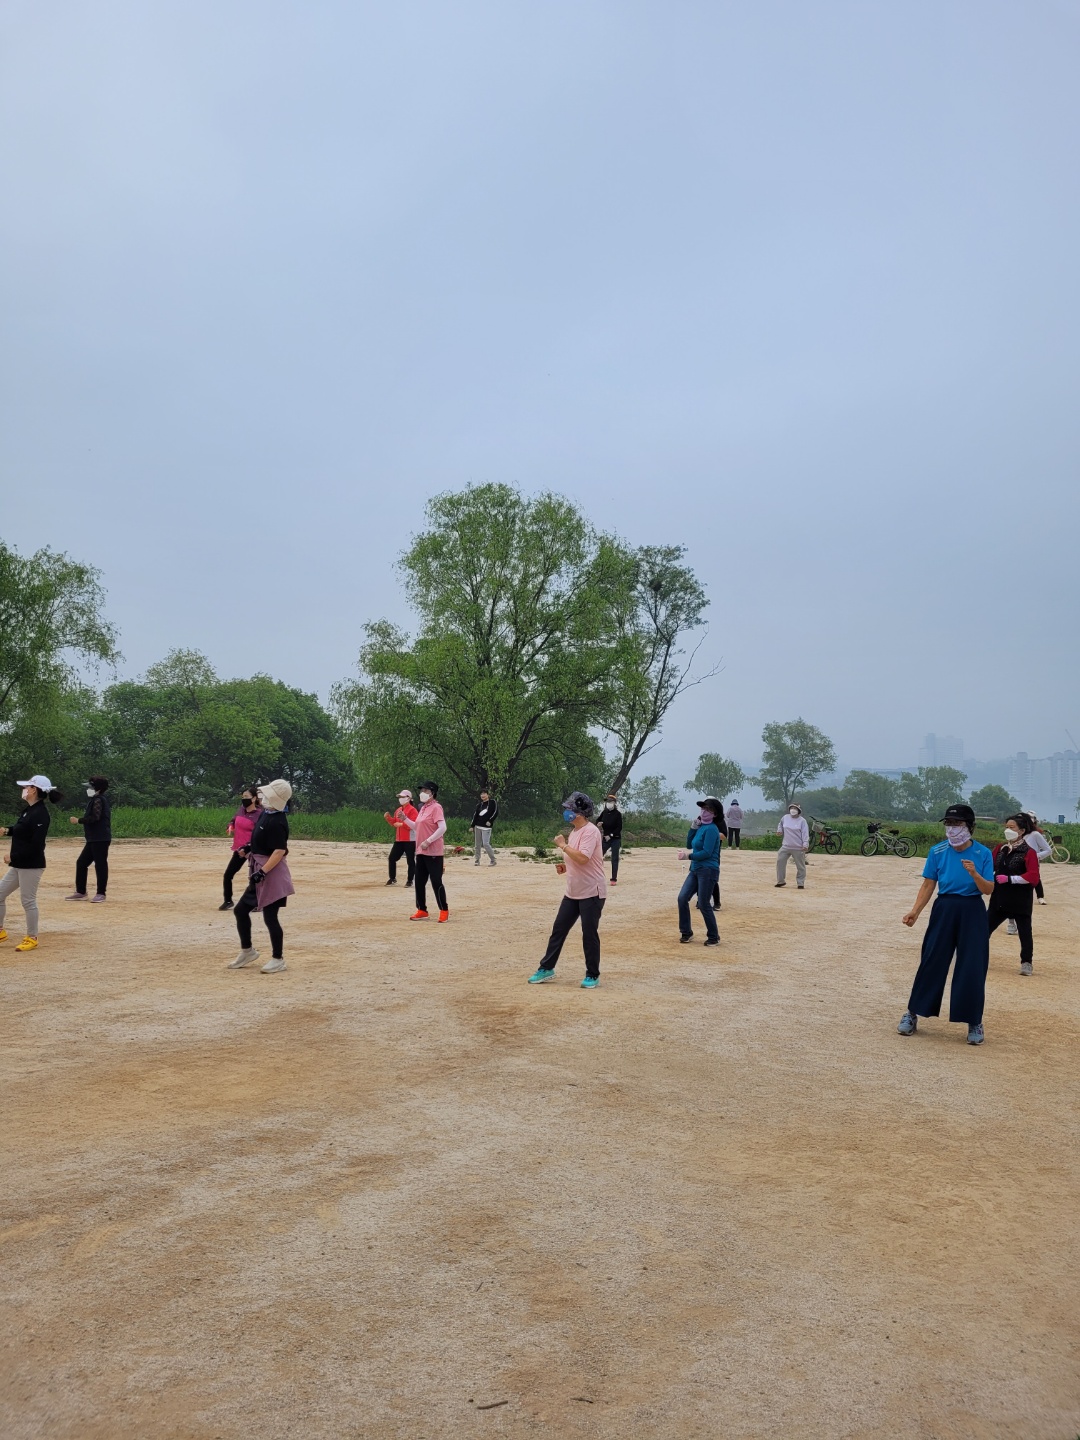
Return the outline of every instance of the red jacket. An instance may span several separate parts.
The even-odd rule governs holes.
[[[1011,883],[1022,880],[1031,886],[1036,886],[1040,879],[1040,868],[1037,854],[1031,847],[1026,845],[1020,850],[1008,850],[1000,844],[992,848],[996,883]]]
[[[402,816],[406,816],[410,819],[416,820],[418,812],[411,803],[404,806],[399,806],[392,816],[389,812],[385,812],[384,817],[389,823],[396,823],[395,838],[399,841],[408,842],[412,840],[412,832],[408,826],[401,822]]]

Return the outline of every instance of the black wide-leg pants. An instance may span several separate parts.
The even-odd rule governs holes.
[[[989,932],[986,906],[981,896],[939,895],[934,903],[922,946],[921,959],[907,1007],[914,1016],[939,1016],[950,964],[956,955],[950,997],[949,1021],[971,1024],[982,1023],[986,977],[989,960]]]

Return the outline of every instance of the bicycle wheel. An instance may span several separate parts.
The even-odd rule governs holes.
[[[1070,852],[1065,846],[1058,844],[1052,845],[1051,858],[1054,863],[1064,864],[1068,863],[1071,857]]]
[[[876,855],[878,853],[879,843],[877,836],[870,836],[863,840],[860,849],[860,853],[865,857]]]
[[[824,844],[824,848],[827,853],[831,855],[840,854],[843,844],[843,839],[841,835],[831,831],[826,837]]]
[[[896,854],[899,858],[909,858],[916,848],[908,838],[901,837],[895,841],[894,849]]]

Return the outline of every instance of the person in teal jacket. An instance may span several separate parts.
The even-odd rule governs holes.
[[[679,859],[690,859],[690,870],[678,894],[678,911],[681,943],[689,943],[693,937],[689,900],[696,895],[698,906],[704,918],[707,934],[705,945],[715,945],[720,942],[713,904],[713,891],[719,880],[722,805],[714,796],[698,802],[700,814],[698,823],[688,831],[687,850],[679,850]]]

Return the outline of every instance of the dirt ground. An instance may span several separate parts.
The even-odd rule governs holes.
[[[604,914],[602,987],[583,992],[580,943],[572,936],[553,985],[527,987],[562,888],[552,868],[506,856],[495,870],[449,861],[450,924],[409,924],[409,892],[387,888],[381,847],[298,843],[291,857],[298,893],[285,910],[287,973],[225,970],[237,950],[232,916],[217,913],[224,842],[118,842],[107,905],[65,905],[76,847],[50,844],[38,951],[14,954],[22,919],[16,900],[0,955],[4,1161],[0,1182],[0,1433],[7,1438],[627,1436],[1073,1440],[1080,1428],[1076,1131],[1080,870],[1049,869],[1047,906],[1036,911],[1035,977],[1020,977],[1016,940],[994,937],[983,1048],[967,1047],[964,1027],[929,1021],[909,1040],[896,1035],[923,933],[899,925],[917,889],[920,861],[813,859],[806,891],[772,889],[772,855],[724,855],[721,947],[678,946],[674,899],[683,868],[671,850],[631,855]]]

